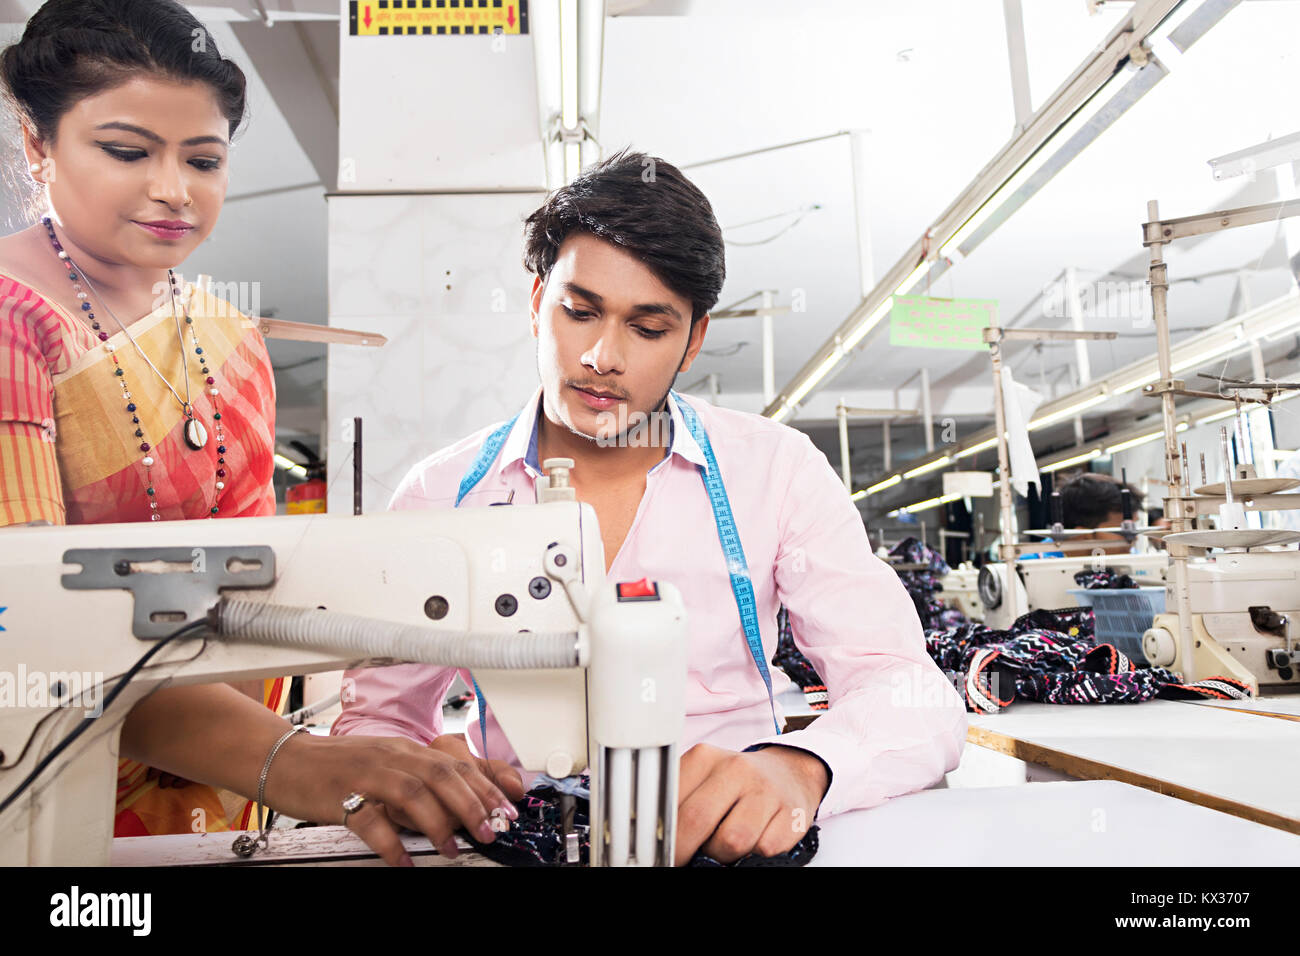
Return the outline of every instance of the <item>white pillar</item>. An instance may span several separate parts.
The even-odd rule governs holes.
[[[762,339],[762,366],[764,405],[769,406],[775,398],[774,343],[773,318],[771,312],[773,305],[773,293],[765,289],[762,293],[762,305],[763,313],[761,317]]]
[[[926,448],[927,452],[934,451],[933,424],[929,375],[928,368],[923,366],[920,370],[921,384],[922,414]]]
[[[847,418],[847,412],[844,398],[842,395],[836,409],[838,429],[842,480],[847,490],[852,493],[852,483]]]
[[[859,264],[860,294],[865,299],[875,286],[870,224],[870,193],[868,186],[870,179],[868,144],[869,130],[852,130],[850,134],[850,142],[856,230]]]

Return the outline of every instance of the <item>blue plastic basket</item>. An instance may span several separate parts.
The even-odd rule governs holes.
[[[1100,643],[1111,643],[1132,659],[1135,665],[1141,667],[1150,666],[1142,650],[1142,634],[1152,626],[1154,616],[1165,611],[1166,590],[1163,586],[1132,589],[1100,589],[1092,590],[1079,588],[1067,590],[1080,606],[1091,606],[1094,611],[1096,640]]]

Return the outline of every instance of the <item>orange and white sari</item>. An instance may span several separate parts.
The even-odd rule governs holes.
[[[161,520],[208,517],[215,506],[219,518],[273,514],[275,386],[269,356],[257,325],[226,302],[190,285],[184,299],[219,396],[210,396],[187,331],[181,348],[170,301],[127,326],[134,340],[183,397],[186,375],[197,417],[210,428],[206,447],[195,451],[185,443],[182,407],[121,330],[108,339],[109,352],[88,326],[28,284],[0,274],[0,526],[34,522],[64,524],[151,521],[149,487],[153,486]],[[162,788],[144,765],[123,759],[118,770],[116,836],[229,829],[231,816],[248,818],[247,800],[222,799],[214,789],[199,784]],[[284,680],[266,681],[263,702],[279,713],[288,694]],[[220,454],[211,421],[219,408],[226,450]],[[147,480],[138,428],[144,433],[153,462]],[[126,382],[139,424],[126,409],[120,382]],[[218,468],[225,470],[222,489],[215,488]],[[124,371],[120,379],[115,373],[114,357]]]

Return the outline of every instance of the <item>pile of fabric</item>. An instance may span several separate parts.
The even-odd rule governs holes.
[[[924,569],[898,571],[898,577],[912,599],[924,629],[954,626],[965,621],[965,617],[958,610],[945,607],[934,595],[940,590],[943,577],[949,573],[949,567],[939,553],[917,539],[909,537],[898,543],[890,552],[891,563],[914,565],[925,565]]]
[[[1118,572],[1112,569],[1102,568],[1081,570],[1074,575],[1075,583],[1088,590],[1135,589],[1140,587],[1129,574]]]
[[[943,606],[935,595],[948,568],[940,556],[921,542],[908,537],[889,553],[901,563],[927,565],[923,569],[898,571],[900,579],[911,596],[924,628],[927,651],[956,687],[971,712],[994,713],[1019,700],[1054,703],[1133,703],[1154,699],[1243,699],[1251,696],[1248,686],[1232,678],[1218,677],[1190,683],[1165,668],[1138,666],[1113,645],[1095,640],[1093,609],[1083,607],[1029,612],[1004,631],[967,621],[960,612]],[[778,618],[780,639],[772,663],[782,668],[805,693],[815,710],[828,708],[825,684],[795,644],[784,608]],[[1131,576],[1102,568],[1077,572],[1075,582],[1088,589],[1138,588]]]
[[[794,641],[787,610],[783,605],[778,612],[778,647],[770,663],[781,668],[801,690],[809,707],[814,710],[825,710],[829,707],[827,689],[822,679],[813,666],[797,647]]]
[[[949,571],[948,565],[937,552],[913,538],[908,538],[898,544],[889,554],[898,563],[926,566],[920,569],[898,571],[899,577],[912,600],[925,629],[956,626],[966,620],[959,610],[945,607],[934,595],[940,589],[942,579]],[[822,678],[795,644],[787,610],[782,606],[778,612],[778,647],[770,663],[783,670],[802,691],[810,708],[817,711],[826,710],[829,706],[827,689]]]
[[[997,630],[972,622],[954,628],[926,631],[927,651],[961,693],[970,712],[995,713],[1018,699],[1051,703],[1136,703],[1156,698],[1177,699],[1241,699],[1251,696],[1247,685],[1225,676],[1186,684],[1179,675],[1162,667],[1138,667],[1112,644],[1095,642],[1091,608],[1070,608],[1058,610],[1036,610],[1020,617],[1007,631]]]

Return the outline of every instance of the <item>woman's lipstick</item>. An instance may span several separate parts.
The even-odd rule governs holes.
[[[146,222],[132,221],[137,225],[159,238],[169,240],[177,240],[185,237],[194,229],[193,225],[178,221],[158,221]]]

